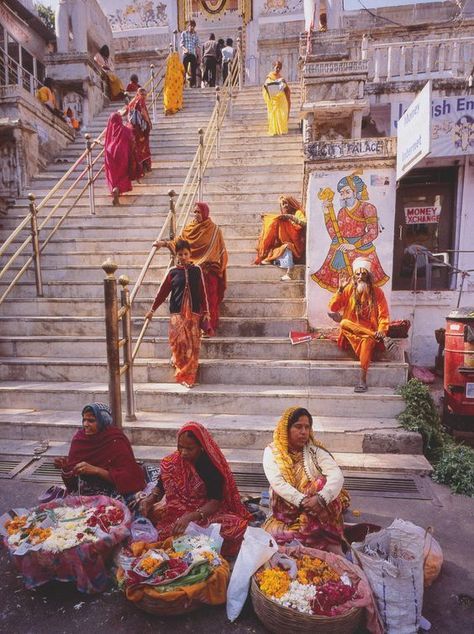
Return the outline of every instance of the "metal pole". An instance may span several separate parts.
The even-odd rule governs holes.
[[[122,334],[124,342],[123,354],[124,358],[124,364],[126,368],[125,376],[126,412],[125,418],[128,422],[137,420],[135,410],[135,401],[133,385],[133,365],[132,342],[131,314],[130,293],[128,286],[129,282],[128,276],[124,275],[119,277],[119,284],[122,286],[120,294],[122,307],[127,307],[122,317]]]
[[[40,258],[39,237],[37,222],[37,209],[35,203],[35,197],[31,192],[28,196],[30,201],[29,205],[30,213],[31,233],[32,239],[33,255],[35,275],[36,289],[38,297],[43,297],[43,293],[42,278]]]
[[[176,28],[173,32],[173,47],[174,51],[177,51],[178,46],[177,43],[178,30]]]
[[[176,197],[176,193],[172,188],[168,192],[169,200],[169,210],[171,214],[171,217],[169,231],[169,239],[173,241],[176,236],[176,213],[175,202],[174,198]]]
[[[89,188],[89,197],[90,211],[91,215],[95,215],[95,198],[94,187],[93,168],[93,164],[91,152],[92,145],[91,138],[90,134],[86,133],[85,136],[86,141],[87,157],[88,180]]]
[[[107,355],[109,378],[109,401],[112,412],[113,421],[117,427],[122,428],[121,394],[120,375],[119,340],[118,331],[118,315],[117,284],[115,273],[118,267],[111,259],[108,259],[101,265],[106,274],[104,282],[105,318]]]
[[[151,87],[152,119],[153,123],[156,123],[156,113],[155,92],[155,70],[154,64],[150,64],[151,80]]]
[[[243,86],[243,82],[244,78],[243,73],[244,64],[243,59],[242,34],[242,27],[238,27],[239,35],[237,41],[237,46],[238,54],[237,58],[238,66],[238,84],[239,92]]]
[[[220,116],[220,107],[221,103],[220,94],[220,88],[216,86],[216,96],[217,112],[216,135],[216,159],[218,159],[220,151],[220,123],[221,125]]]
[[[199,165],[198,167],[199,171],[198,184],[198,188],[199,200],[203,200],[203,176],[204,154],[204,131],[201,127],[198,131],[199,137]]]

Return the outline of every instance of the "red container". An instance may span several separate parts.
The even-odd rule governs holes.
[[[474,426],[474,307],[465,307],[451,311],[447,317],[444,356],[444,408],[445,414],[460,417],[466,417],[466,421]]]

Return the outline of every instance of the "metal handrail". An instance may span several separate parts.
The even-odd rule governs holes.
[[[35,197],[30,193],[30,209],[25,217],[6,239],[0,248],[0,258],[26,227],[31,224],[31,235],[24,240],[3,266],[0,270],[0,280],[7,273],[29,244],[33,244],[33,255],[27,259],[3,293],[0,297],[0,305],[33,262],[35,266],[35,275],[37,282],[37,295],[42,296],[40,261],[39,256],[68,216],[88,189],[90,193],[89,205],[91,214],[95,214],[95,203],[94,184],[104,168],[103,162],[95,175],[92,169],[104,155],[105,150],[102,141],[105,135],[106,128],[92,141],[89,134],[85,134],[86,148],[66,172],[37,205],[35,201]],[[150,65],[150,78],[145,82],[143,89],[152,89],[147,96],[155,104],[163,90],[164,71],[166,63],[166,58],[155,73],[154,64]],[[82,180],[86,181],[72,203],[57,222],[40,246],[38,235],[63,205],[65,201]],[[38,212],[45,208],[49,202],[61,189],[66,182],[71,178],[78,167],[84,163],[84,167],[69,186],[62,192],[59,198],[38,225],[37,220]],[[99,150],[97,155],[92,159],[92,153],[95,148]],[[35,227],[33,231],[33,218]]]
[[[127,405],[126,419],[130,421],[136,420],[133,381],[133,364],[151,320],[146,319],[132,351],[131,316],[132,306],[140,289],[158,248],[152,245],[131,293],[128,288],[129,281],[127,276],[121,276],[118,282],[122,285],[121,298],[121,307],[118,309],[115,273],[118,265],[108,260],[101,265],[107,275],[104,281],[107,353],[109,376],[109,400],[117,426],[122,426],[121,395],[121,376],[125,374],[125,390]],[[176,195],[173,190],[168,191],[171,206],[155,241],[160,241],[169,227],[169,239],[174,239],[185,225],[198,192],[202,195],[203,177],[214,148],[218,154],[219,150],[220,129],[228,108],[232,108],[233,91],[235,87],[241,88],[243,82],[241,41],[239,37],[237,44],[237,55],[221,90],[216,89],[216,102],[205,130],[199,129],[199,142],[176,203],[174,199]],[[122,321],[123,338],[119,339],[118,333],[119,321]],[[172,256],[162,279],[162,284],[172,265]],[[120,348],[123,348],[123,364],[120,364]],[[177,224],[182,228],[177,231]]]
[[[25,74],[29,76],[30,80],[30,92],[37,90],[38,86],[43,86],[44,84],[33,74],[12,57],[9,54],[4,48],[0,46],[0,54],[4,60],[10,62],[16,66],[17,81],[13,84],[7,83],[7,74],[11,68],[10,64],[3,66],[5,74],[5,83],[2,83],[0,76],[0,85],[20,85],[24,86],[23,77]]]

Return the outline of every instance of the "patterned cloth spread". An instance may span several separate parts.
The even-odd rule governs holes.
[[[12,560],[20,573],[27,588],[32,589],[51,581],[73,582],[81,593],[100,593],[108,589],[112,583],[112,578],[109,571],[111,550],[118,544],[128,537],[131,518],[129,510],[120,502],[104,496],[96,496],[87,498],[77,497],[67,497],[60,501],[56,500],[39,506],[39,510],[50,509],[60,506],[76,507],[80,506],[91,507],[97,507],[103,505],[112,505],[121,508],[124,513],[124,520],[120,525],[110,528],[110,533],[98,541],[85,543],[58,553],[52,553],[41,550],[29,551],[24,555],[12,555]]]
[[[186,48],[188,52],[196,56],[200,45],[200,41],[198,36],[196,33],[192,33],[186,30],[181,33],[180,46]]]
[[[211,461],[221,474],[224,480],[223,492],[224,496],[217,511],[203,520],[196,522],[202,526],[207,526],[212,523],[221,523],[221,535],[224,539],[222,550],[223,556],[235,556],[238,550],[248,523],[250,516],[242,502],[231,470],[222,452],[206,428],[197,422],[189,422],[180,429],[178,436],[186,431],[192,432],[196,437]],[[164,487],[166,498],[163,505],[155,517],[159,531],[160,540],[171,536],[173,526],[177,519],[187,513],[194,512],[208,502],[205,485],[191,462],[183,459],[179,450],[161,460],[161,479]]]

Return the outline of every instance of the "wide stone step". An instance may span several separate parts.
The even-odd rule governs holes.
[[[10,317],[0,315],[0,331],[3,336],[47,336],[53,333],[58,336],[77,335],[102,336],[105,331],[103,315],[97,316],[81,317],[77,315],[45,316],[22,315],[22,316],[15,315]],[[305,331],[307,327],[307,321],[303,319],[288,319],[271,317],[257,318],[251,316],[246,318],[240,317],[221,317],[219,324],[219,336],[230,337],[244,336],[249,337],[287,337],[290,330]],[[168,332],[169,317],[156,314],[149,326],[147,332],[149,336],[166,336]],[[132,331],[134,335],[138,335],[143,325],[144,319],[142,315],[132,317]]]
[[[288,298],[300,298],[304,296],[305,286],[304,281],[293,280],[284,282],[246,281],[239,280],[230,284],[226,290],[226,298],[232,298],[249,297],[257,299],[263,297],[268,298],[277,298],[283,295]],[[44,297],[68,297],[103,298],[103,276],[98,269],[96,281],[88,282],[70,280],[56,281],[52,282],[48,281],[43,282]],[[13,292],[15,297],[36,297],[36,286],[32,283],[18,282]],[[154,297],[158,291],[158,285],[161,280],[161,276],[154,281],[144,280],[140,293],[147,297]],[[0,284],[0,295],[6,288],[8,283],[3,281]]]
[[[88,316],[104,315],[104,300],[83,297],[73,298],[14,298],[10,297],[3,302],[1,311],[3,315],[38,315],[61,316],[65,315]],[[282,298],[274,299],[260,298],[257,303],[253,298],[242,297],[237,299],[225,298],[220,307],[220,313],[222,317],[252,317],[257,318],[270,316],[274,318],[303,318],[305,313],[305,301],[301,298]],[[149,297],[137,298],[133,304],[133,315],[144,315],[150,307],[154,296],[150,295]],[[168,315],[168,306],[164,304],[158,308],[156,315]]]
[[[313,415],[313,430],[316,437],[330,452],[373,453],[387,454],[396,452],[399,458],[408,453],[419,454],[423,453],[420,434],[404,431],[393,418],[356,419],[352,421],[334,416],[326,417]],[[24,440],[23,450],[28,456],[29,440],[69,441],[78,429],[78,412],[48,410],[41,412],[27,410],[0,409],[0,439],[4,440]],[[261,452],[272,440],[273,431],[278,420],[278,416],[219,415],[196,413],[195,419],[205,425],[222,449],[249,449]],[[164,447],[172,447],[176,441],[177,433],[185,421],[183,413],[138,412],[135,422],[123,421],[123,428],[133,445]],[[5,452],[5,445],[0,444],[0,451]]]
[[[355,361],[326,361],[270,360],[263,362],[259,360],[224,359],[201,359],[199,371],[199,382],[204,385],[212,385],[218,382],[227,385],[244,384],[252,377],[254,385],[264,385],[271,386],[294,383],[300,387],[319,386],[348,386],[357,384],[360,370],[359,364]],[[85,358],[3,357],[0,367],[0,380],[9,381],[90,381],[94,379],[101,381],[107,376],[107,364],[105,358]],[[138,358],[134,365],[134,378],[135,382],[170,383],[174,382],[174,371],[167,359],[150,359]],[[368,387],[388,387],[395,388],[406,382],[408,369],[405,363],[383,362],[375,362],[368,376]]]
[[[250,264],[253,258],[247,257],[247,265],[234,265],[234,256],[239,254],[229,254],[229,261],[230,265],[227,270],[227,277],[228,285],[245,281],[253,282],[280,283],[280,278],[285,271],[276,266],[267,265],[257,266]],[[106,276],[100,266],[94,265],[90,266],[85,264],[79,265],[67,265],[63,263],[55,267],[50,267],[45,263],[42,267],[42,278],[44,283],[51,281],[59,282],[64,280],[68,283],[73,282],[94,282]],[[149,279],[156,280],[162,279],[169,263],[169,256],[161,258],[161,265],[154,264],[149,267],[147,275]],[[132,280],[136,280],[145,262],[144,256],[134,264],[126,266],[126,273]],[[292,273],[293,280],[304,281],[304,266],[295,267]],[[22,277],[22,281],[33,283],[35,279],[34,272],[31,268]],[[19,267],[12,267],[12,271],[17,271]],[[289,282],[281,282],[283,288]],[[285,295],[286,289],[282,288],[281,293]]]
[[[282,359],[306,359],[317,358],[319,348],[313,347],[306,344],[292,345],[287,337],[228,337],[216,336],[202,341],[200,355],[201,359],[263,359],[267,360]],[[106,355],[105,334],[97,336],[90,335],[76,336],[59,335],[29,336],[0,336],[0,355],[10,357],[51,357],[78,356],[86,358]],[[170,350],[167,336],[145,336],[140,348],[140,356],[145,358],[170,359]],[[345,354],[340,352],[334,342],[329,342],[328,352],[331,359],[346,358]]]
[[[152,412],[156,410],[158,402],[160,411],[171,411],[194,416],[196,412],[217,414],[280,415],[286,409],[297,404],[320,416],[332,416],[336,411],[340,417],[347,416],[353,418],[382,416],[388,418],[396,417],[404,408],[403,400],[389,388],[374,388],[363,394],[355,394],[352,387],[318,387],[301,388],[290,385],[268,386],[248,385],[232,386],[224,384],[199,385],[190,390],[178,384],[160,383],[135,383],[136,409]],[[74,382],[57,383],[41,382],[7,382],[0,383],[0,402],[8,404],[10,408],[48,408],[53,402],[57,409],[80,411],[86,403],[107,400],[108,388],[107,384]]]

